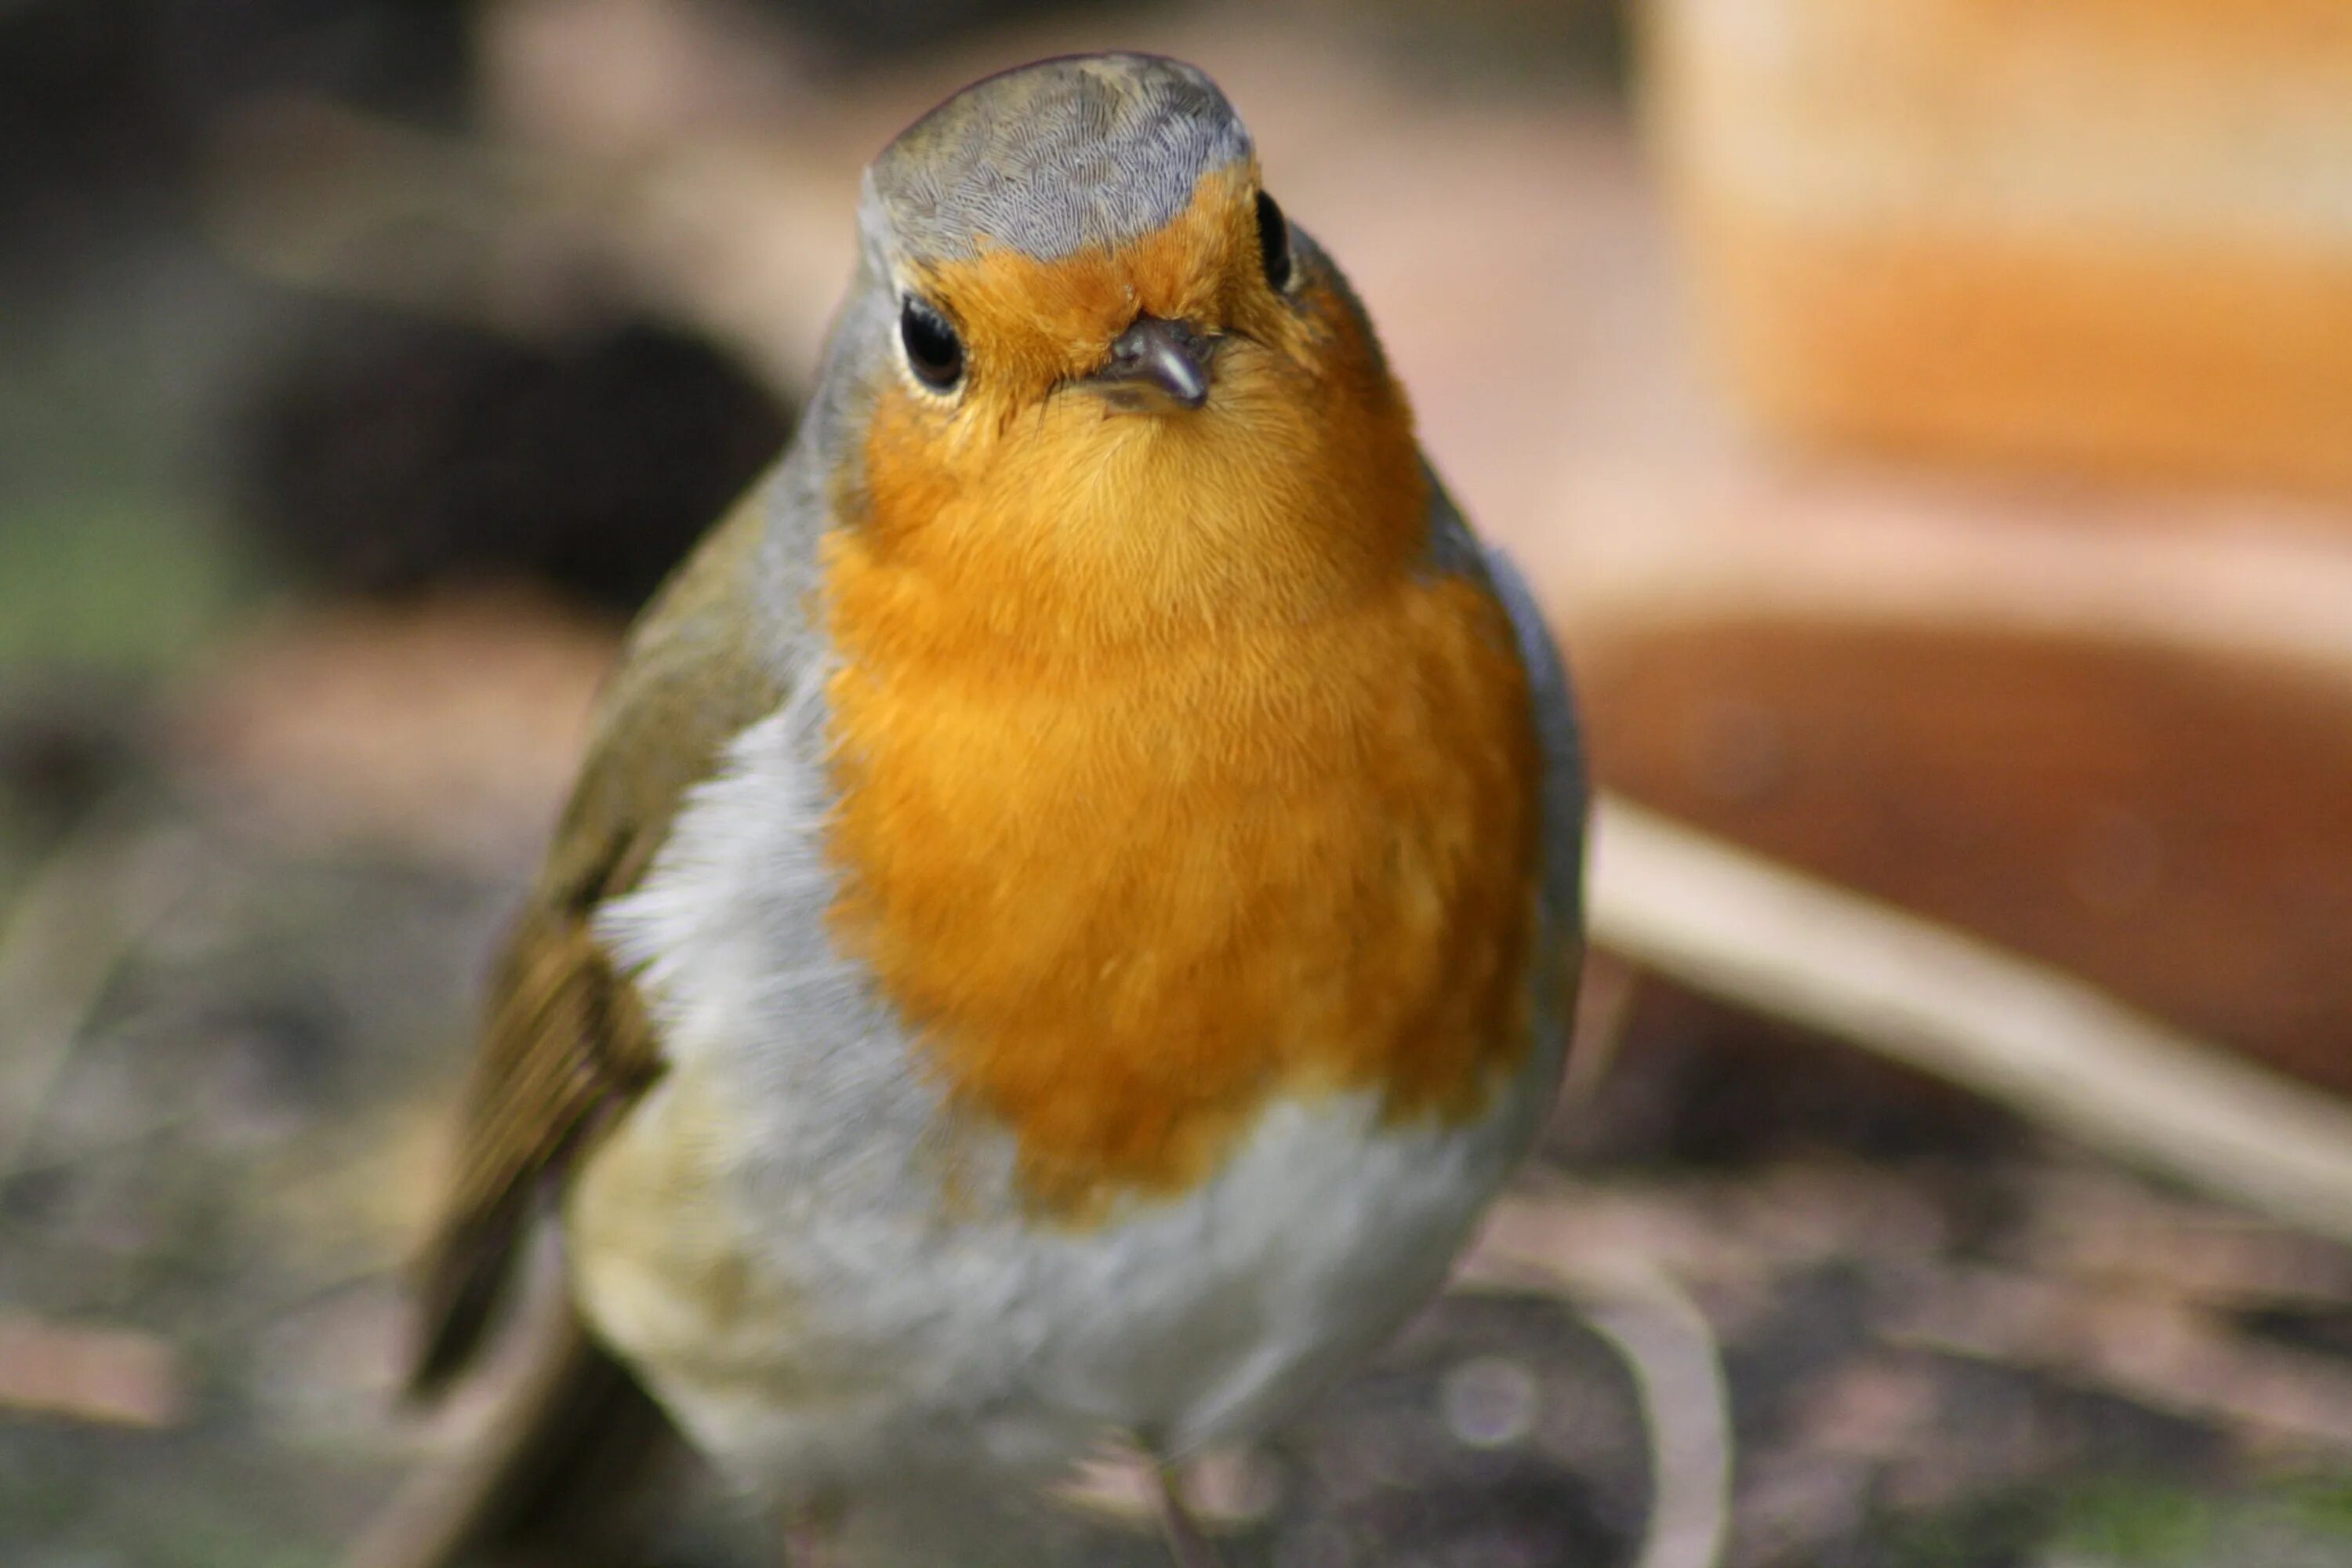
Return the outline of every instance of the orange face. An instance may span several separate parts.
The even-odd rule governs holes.
[[[831,847],[845,875],[834,928],[919,1033],[954,1106],[1013,1132],[1031,1198],[1075,1221],[1117,1194],[1172,1191],[1209,1171],[1271,1096],[1371,1089],[1394,1117],[1467,1117],[1525,1048],[1538,825],[1536,742],[1508,618],[1489,594],[1427,566],[1429,495],[1403,401],[1337,280],[1309,271],[1277,289],[1261,261],[1252,170],[1206,179],[1186,211],[1135,244],[1046,263],[997,250],[915,280],[962,336],[966,368],[952,396],[903,376],[880,395],[866,440],[865,492],[824,545],[834,768],[840,793]],[[1088,384],[1140,313],[1217,340],[1201,405],[1131,410]]]
[[[866,439],[865,538],[880,555],[905,569],[1002,581],[1028,611],[1022,636],[1036,647],[1059,645],[1061,628],[1088,638],[1109,635],[1114,616],[1135,636],[1172,636],[1180,625],[1272,614],[1292,617],[1393,569],[1421,541],[1427,505],[1405,402],[1335,279],[1304,269],[1286,291],[1274,287],[1261,260],[1254,169],[1242,164],[1202,179],[1190,205],[1162,228],[1126,246],[1044,262],[1002,247],[927,269],[908,282],[952,322],[964,345],[966,372],[951,394],[932,393],[907,375],[893,377],[878,399]],[[1204,406],[1126,412],[1089,378],[1105,369],[1117,340],[1141,316],[1181,323],[1211,344]]]

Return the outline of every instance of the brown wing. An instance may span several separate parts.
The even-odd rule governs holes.
[[[468,1363],[509,1274],[524,1231],[544,1188],[659,1075],[662,1054],[655,1027],[632,983],[615,969],[590,925],[597,905],[638,883],[665,838],[684,793],[710,773],[730,740],[782,701],[782,685],[761,644],[764,609],[751,598],[766,509],[757,491],[709,535],[633,630],[603,703],[589,755],[544,867],[493,972],[488,1018],[467,1092],[454,1182],[421,1264],[419,1337],[409,1379],[414,1392],[431,1393]]]

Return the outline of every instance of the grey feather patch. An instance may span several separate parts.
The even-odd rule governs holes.
[[[968,87],[901,133],[873,163],[870,186],[900,247],[918,259],[966,258],[992,243],[1049,260],[1094,246],[1113,246],[1160,227],[1185,208],[1201,176],[1253,156],[1249,134],[1213,81],[1192,66],[1158,57],[1116,54],[1052,59],[1016,68]]]
[[[1590,805],[1590,785],[1580,721],[1567,668],[1536,597],[1507,552],[1477,539],[1425,458],[1423,468],[1431,490],[1430,527],[1425,564],[1434,574],[1464,577],[1490,588],[1507,611],[1526,673],[1543,766],[1543,899],[1559,930],[1575,931],[1581,923],[1584,849]]]
[[[1527,669],[1538,742],[1544,757],[1545,900],[1562,930],[1576,930],[1581,922],[1584,848],[1590,804],[1590,787],[1580,722],[1566,667],[1535,597],[1508,555],[1489,545],[1485,551],[1489,579],[1510,616]]]

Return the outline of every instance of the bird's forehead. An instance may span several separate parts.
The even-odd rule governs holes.
[[[1107,55],[1044,61],[985,79],[951,98],[899,135],[872,165],[872,188],[898,245],[921,260],[953,260],[1001,247],[1040,259],[1055,259],[1091,247],[1111,247],[1158,229],[1186,207],[1202,175],[1252,157],[1249,135],[1216,86],[1196,68],[1154,56]]]

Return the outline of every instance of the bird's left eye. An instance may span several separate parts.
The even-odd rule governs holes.
[[[1264,272],[1270,286],[1277,291],[1286,290],[1291,279],[1293,268],[1287,222],[1279,206],[1270,195],[1261,190],[1255,197],[1255,216]]]
[[[901,340],[909,366],[919,380],[935,391],[947,392],[961,378],[964,366],[964,348],[952,324],[940,311],[926,301],[910,294],[904,299],[900,326]]]

